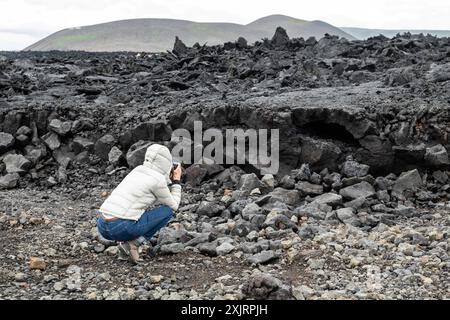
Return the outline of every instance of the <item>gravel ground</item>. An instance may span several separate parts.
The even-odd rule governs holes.
[[[193,249],[176,254],[147,257],[137,266],[118,260],[116,245],[106,247],[98,242],[95,230],[95,209],[101,202],[103,190],[93,189],[88,192],[89,196],[81,200],[74,200],[66,196],[62,190],[46,191],[23,190],[2,192],[2,207],[0,236],[2,240],[0,255],[0,299],[237,299],[258,297],[250,292],[254,280],[263,277],[283,282],[279,288],[288,288],[290,298],[309,299],[450,299],[448,245],[450,204],[423,212],[417,217],[398,220],[396,224],[391,226],[380,224],[369,233],[348,225],[316,226],[323,229],[311,239],[303,239],[298,234],[292,233],[282,240],[279,259],[266,265],[255,266],[246,262],[241,251],[217,257],[204,256]],[[45,265],[40,270],[31,269],[29,264],[33,256],[43,259]],[[180,213],[167,229],[175,229],[183,223]]]

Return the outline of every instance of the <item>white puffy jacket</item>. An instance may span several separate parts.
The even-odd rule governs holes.
[[[162,204],[168,206],[174,210],[177,210],[181,199],[181,186],[177,184],[173,185],[169,189],[168,184],[170,181],[169,175],[173,165],[171,153],[167,147],[157,144],[152,144],[146,151],[144,164],[139,166],[132,170],[114,190],[101,206],[99,210],[107,219],[112,217],[137,221],[149,206],[158,201]]]

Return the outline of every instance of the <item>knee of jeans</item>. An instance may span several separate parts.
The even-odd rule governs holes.
[[[103,229],[103,222],[101,218],[97,218],[97,228],[99,231],[102,227]]]
[[[106,238],[105,235],[106,235],[106,231],[103,225],[104,224],[98,223],[97,226],[97,230],[100,235],[101,236],[105,238]]]
[[[162,210],[163,210],[163,211],[167,217],[172,217],[174,213],[173,209],[167,206],[163,206],[159,209]]]

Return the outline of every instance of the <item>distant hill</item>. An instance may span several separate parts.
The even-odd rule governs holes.
[[[359,39],[363,40],[372,37],[377,36],[381,34],[389,38],[393,38],[396,34],[401,33],[409,32],[413,34],[418,34],[423,33],[424,35],[429,34],[434,35],[440,37],[450,37],[450,30],[424,30],[408,29],[398,30],[376,29],[370,29],[347,27],[341,27],[340,29],[350,34]]]
[[[24,49],[37,51],[56,50],[113,51],[138,51],[159,52],[172,49],[175,36],[179,36],[182,41],[190,46],[197,42],[201,44],[208,43],[209,45],[220,44],[229,41],[234,41],[242,35],[250,43],[266,38],[271,38],[278,26],[284,27],[291,38],[298,37],[306,38],[313,36],[320,39],[326,33],[354,40],[353,36],[343,30],[321,21],[306,21],[282,15],[272,15],[257,20],[246,25],[231,23],[201,23],[183,20],[165,19],[141,19],[125,20],[62,30],[51,35]]]
[[[332,35],[336,35],[347,38],[349,40],[355,40],[356,38],[350,34],[345,32],[340,29],[322,21],[306,21],[282,15],[272,15],[257,20],[245,26],[247,31],[248,29],[254,38],[250,40],[255,41],[265,37],[270,38],[273,34],[275,29],[280,26],[286,29],[289,36],[292,37],[300,37],[307,38],[313,36],[319,39],[323,37],[327,33]]]

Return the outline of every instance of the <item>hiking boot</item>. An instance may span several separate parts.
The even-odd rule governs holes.
[[[118,247],[119,249],[119,259],[122,260],[128,260],[134,264],[137,264],[139,260],[139,256],[138,247],[135,241],[127,241],[129,242],[124,242],[120,243]]]
[[[152,246],[148,248],[147,253],[147,258],[155,258],[157,254],[156,255],[156,251],[154,247]]]

